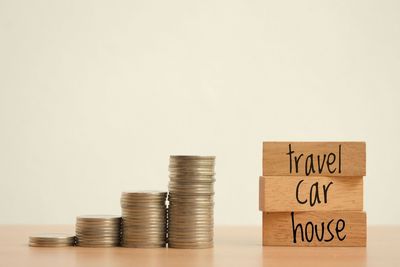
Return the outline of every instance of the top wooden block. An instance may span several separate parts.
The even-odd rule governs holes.
[[[285,176],[292,175],[311,176],[315,175],[322,176],[366,176],[366,146],[365,142],[263,142],[263,176]]]

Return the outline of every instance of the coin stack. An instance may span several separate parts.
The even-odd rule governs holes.
[[[136,191],[134,192],[123,192],[121,196],[122,220],[122,236],[121,245],[124,247],[150,248],[159,247],[166,247],[167,221],[167,213],[166,202],[167,192],[151,191]]]
[[[31,236],[29,238],[29,246],[36,247],[58,247],[73,246],[75,243],[75,236],[67,234],[61,233],[44,233],[46,234],[42,234]]]
[[[84,247],[111,247],[118,246],[120,242],[121,230],[121,217],[112,215],[87,215],[83,216],[78,216],[76,222],[76,231],[77,245]]]
[[[213,247],[213,222],[214,190],[213,186],[215,181],[214,175],[215,157],[211,156],[171,156],[169,168],[170,173],[169,192],[169,205],[168,209],[169,213],[168,230],[168,246],[174,248],[208,248]]]

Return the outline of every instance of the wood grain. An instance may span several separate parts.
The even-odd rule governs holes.
[[[118,247],[112,248],[90,248],[76,247],[54,248],[41,248],[29,247],[27,243],[29,236],[36,233],[53,232],[75,233],[73,225],[19,225],[0,225],[0,255],[1,261],[0,266],[9,267],[61,267],[65,266],[72,267],[108,267],[112,266],[125,267],[144,267],[148,266],[157,267],[202,267],[206,266],[215,267],[245,267],[254,266],[283,267],[302,266],[311,267],[315,266],[334,267],[400,266],[400,255],[399,250],[400,226],[368,226],[368,247],[316,247],[298,248],[278,246],[262,247],[261,226],[215,226],[215,248],[193,250],[161,248],[153,249],[127,248]]]
[[[283,212],[263,213],[263,245],[266,246],[366,246],[366,214],[363,212],[322,211],[318,212]],[[322,223],[324,223],[324,235],[321,242],[318,240],[316,234],[311,234],[312,230],[317,224],[317,229],[320,237],[322,237]],[[295,235],[293,230],[298,224],[302,224],[304,240],[302,240],[301,236],[302,231],[298,227]],[[329,229],[333,234],[334,238],[330,241],[331,235],[328,231],[328,223],[331,222]],[[337,235],[335,229],[343,229]],[[311,226],[306,227],[307,222],[312,222]],[[338,223],[342,219],[345,223]],[[292,222],[292,215],[294,222]]]
[[[290,175],[319,176],[366,176],[366,146],[365,142],[263,142],[263,176],[286,176]],[[314,173],[310,168],[306,168],[306,161],[310,167],[312,161],[314,168]],[[318,155],[320,160],[320,170],[318,167]],[[298,159],[297,164],[298,169],[296,171],[296,163],[295,156]],[[289,144],[293,153],[289,153]]]
[[[261,211],[272,212],[297,211],[321,211],[336,210],[359,211],[363,211],[363,177],[328,177],[306,176],[262,176],[259,180],[259,208]]]

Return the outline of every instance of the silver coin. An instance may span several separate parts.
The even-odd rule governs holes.
[[[157,225],[164,224],[167,220],[167,216],[163,217],[156,217],[158,216],[152,217],[140,217],[136,216],[134,217],[125,217],[123,222],[122,225],[125,225],[131,223],[150,224],[159,224]]]
[[[169,229],[169,237],[201,237],[205,236],[210,237],[208,236],[213,236],[213,232],[214,232],[212,228],[202,228],[204,229],[193,228],[187,227],[189,228],[179,228],[177,229],[173,228]]]
[[[79,238],[77,239],[77,243],[83,243],[81,242],[88,243],[115,243],[120,241],[120,240],[119,236],[118,238],[85,238]]]
[[[122,216],[112,215],[80,215],[82,216],[77,216],[77,219],[83,221],[115,221],[119,220],[121,217]]]
[[[135,202],[129,202],[121,201],[120,204],[121,208],[126,209],[137,210],[141,211],[142,210],[162,210],[166,209],[166,204],[164,203],[160,204],[156,203],[151,203],[141,202],[143,203]]]
[[[103,241],[111,240],[115,240],[120,238],[120,234],[112,236],[96,235],[80,235],[75,238],[79,241],[80,240],[105,240]]]
[[[165,232],[167,229],[167,225],[157,226],[152,226],[148,227],[144,225],[131,225],[127,227],[126,226],[123,230],[123,233],[132,232],[143,232],[156,231],[161,232],[161,231]]]
[[[75,227],[76,229],[89,230],[93,229],[104,230],[116,230],[120,228],[121,222],[120,223],[113,225],[109,224],[111,225],[96,224],[98,225],[88,224],[76,224]]]
[[[128,208],[122,207],[122,217],[124,217],[124,214],[148,214],[152,215],[154,214],[158,215],[162,215],[166,213],[167,212],[166,208],[161,208],[163,209],[157,208],[144,208],[132,207]]]
[[[179,221],[191,223],[197,221],[213,221],[213,214],[200,213],[196,214],[197,213],[171,213],[168,220],[170,222],[172,221],[179,222]]]
[[[213,235],[214,233],[213,231],[208,229],[200,231],[201,230],[195,230],[192,228],[183,228],[175,230],[174,228],[170,229],[169,230],[168,235],[168,239],[171,240],[176,240],[174,239],[183,240],[190,239],[188,240],[199,239],[213,239]],[[186,234],[182,234],[183,231]]]
[[[119,246],[120,243],[118,242],[101,243],[87,242],[81,242],[76,244],[77,246],[88,247],[114,247]]]
[[[208,242],[190,243],[183,243],[173,242],[169,242],[168,245],[169,248],[189,249],[201,249],[212,248],[213,246],[213,242]]]
[[[30,239],[29,241],[30,243],[45,244],[68,244],[75,243],[75,239],[71,240],[56,241],[40,240],[34,240]]]
[[[65,247],[72,246],[75,244],[73,243],[39,243],[31,242],[30,241],[29,246],[34,247]]]
[[[198,230],[206,229],[211,230],[213,229],[213,224],[202,223],[200,224],[176,224],[174,223],[169,225],[169,230],[177,229],[188,228],[192,228]]]
[[[81,247],[98,248],[102,248],[117,247],[120,245],[118,244],[98,244],[84,243],[80,243],[82,244],[77,244],[77,246]]]
[[[133,217],[125,217],[123,222],[122,225],[125,225],[129,223],[133,223],[150,224],[148,223],[162,224],[166,222],[167,220],[167,216],[163,217],[156,217],[158,216],[152,217],[140,217],[137,216]]]
[[[154,244],[158,244],[160,245],[168,243],[166,239],[153,239],[151,240],[122,240],[121,243],[123,247],[125,243],[126,244],[129,244],[134,245],[132,244],[139,245]]]
[[[85,238],[90,239],[90,238],[103,239],[112,239],[119,238],[120,234],[121,233],[116,233],[118,234],[77,234],[77,239]]]
[[[84,224],[76,224],[75,227],[77,229],[90,230],[92,229],[97,230],[116,230],[120,228],[121,224],[121,221],[119,224],[111,225],[102,225],[100,224],[96,225],[90,224],[92,225]]]
[[[214,183],[197,183],[193,182],[189,183],[189,182],[186,183],[178,181],[170,181],[169,184],[170,186],[187,187],[205,188],[207,189],[212,188],[214,187]]]
[[[147,240],[164,240],[166,239],[166,235],[165,233],[163,234],[153,234],[143,235],[129,234],[122,236],[121,240],[136,240],[134,241],[142,240],[140,241]]]
[[[167,219],[165,218],[163,219],[155,219],[151,220],[147,219],[147,220],[142,219],[132,220],[134,219],[125,220],[122,226],[122,227],[126,227],[128,225],[141,225],[158,226],[162,226],[166,224],[167,223]]]
[[[147,243],[149,244],[137,243],[124,243],[120,246],[131,248],[157,248],[166,247],[166,243],[159,244],[155,244]]]
[[[76,226],[75,228],[76,232],[116,232],[120,231],[121,226],[109,228],[105,227],[94,227],[80,226]]]
[[[203,188],[197,187],[197,188],[193,186],[189,187],[177,186],[171,186],[170,184],[169,189],[170,191],[175,193],[176,194],[193,194],[203,193],[211,195],[215,193],[213,188]]]
[[[193,162],[186,164],[185,163],[171,162],[168,167],[170,174],[189,172],[195,173],[214,174],[215,174],[215,164],[203,163],[196,162],[198,163]]]
[[[82,237],[85,236],[90,237],[94,236],[95,237],[116,237],[120,235],[122,233],[119,231],[117,232],[82,232],[76,233],[77,238],[78,237]]]
[[[180,216],[188,216],[194,218],[198,217],[207,216],[212,217],[213,215],[213,209],[208,207],[209,208],[197,208],[193,206],[178,206],[171,208],[169,215],[169,217]]]
[[[167,228],[167,224],[153,225],[148,226],[144,224],[130,224],[132,225],[127,225],[123,228],[123,232],[131,231],[132,229],[149,230],[157,230],[161,231],[161,230],[165,231]]]
[[[176,215],[198,216],[207,215],[212,216],[213,214],[213,209],[208,208],[206,209],[197,209],[189,206],[185,206],[179,207],[180,206],[172,208],[171,209],[170,214],[169,212],[170,217]]]
[[[44,239],[57,240],[61,239],[62,240],[69,239],[73,239],[74,237],[74,235],[63,233],[39,233],[41,234],[31,235],[30,238],[37,239]]]
[[[211,236],[207,236],[189,237],[181,237],[169,236],[168,238],[168,242],[173,243],[171,242],[180,243],[192,243],[205,242],[211,242],[213,241],[213,237]]]
[[[125,221],[134,220],[146,221],[157,220],[165,220],[165,219],[167,216],[167,214],[129,214],[129,213],[124,215],[123,222]]]
[[[164,234],[160,234],[156,233],[158,234],[152,234],[142,235],[134,234],[124,235],[120,238],[123,240],[136,240],[134,241],[143,240],[164,240],[166,239],[166,235],[163,233]]]
[[[170,155],[170,161],[176,161],[180,160],[187,161],[193,160],[194,161],[215,161],[215,156],[210,156],[192,155]]]
[[[189,205],[204,206],[211,205],[215,204],[213,197],[207,197],[203,198],[199,197],[184,197],[180,196],[182,197],[171,197],[169,200],[169,204],[175,204],[180,205],[185,204]]]
[[[124,191],[123,190],[122,195],[128,195],[141,196],[145,197],[150,196],[158,196],[163,197],[161,196],[166,196],[168,192],[164,191],[146,190],[140,190],[138,191]]]
[[[161,207],[162,206],[143,206],[133,205],[121,203],[121,207],[123,212],[135,212],[154,213],[160,213],[165,212],[166,208],[166,206],[165,205]]]

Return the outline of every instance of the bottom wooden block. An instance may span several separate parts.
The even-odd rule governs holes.
[[[311,211],[309,212],[281,212],[263,213],[263,245],[266,246],[366,246],[366,212],[336,211],[319,211],[317,212]]]

